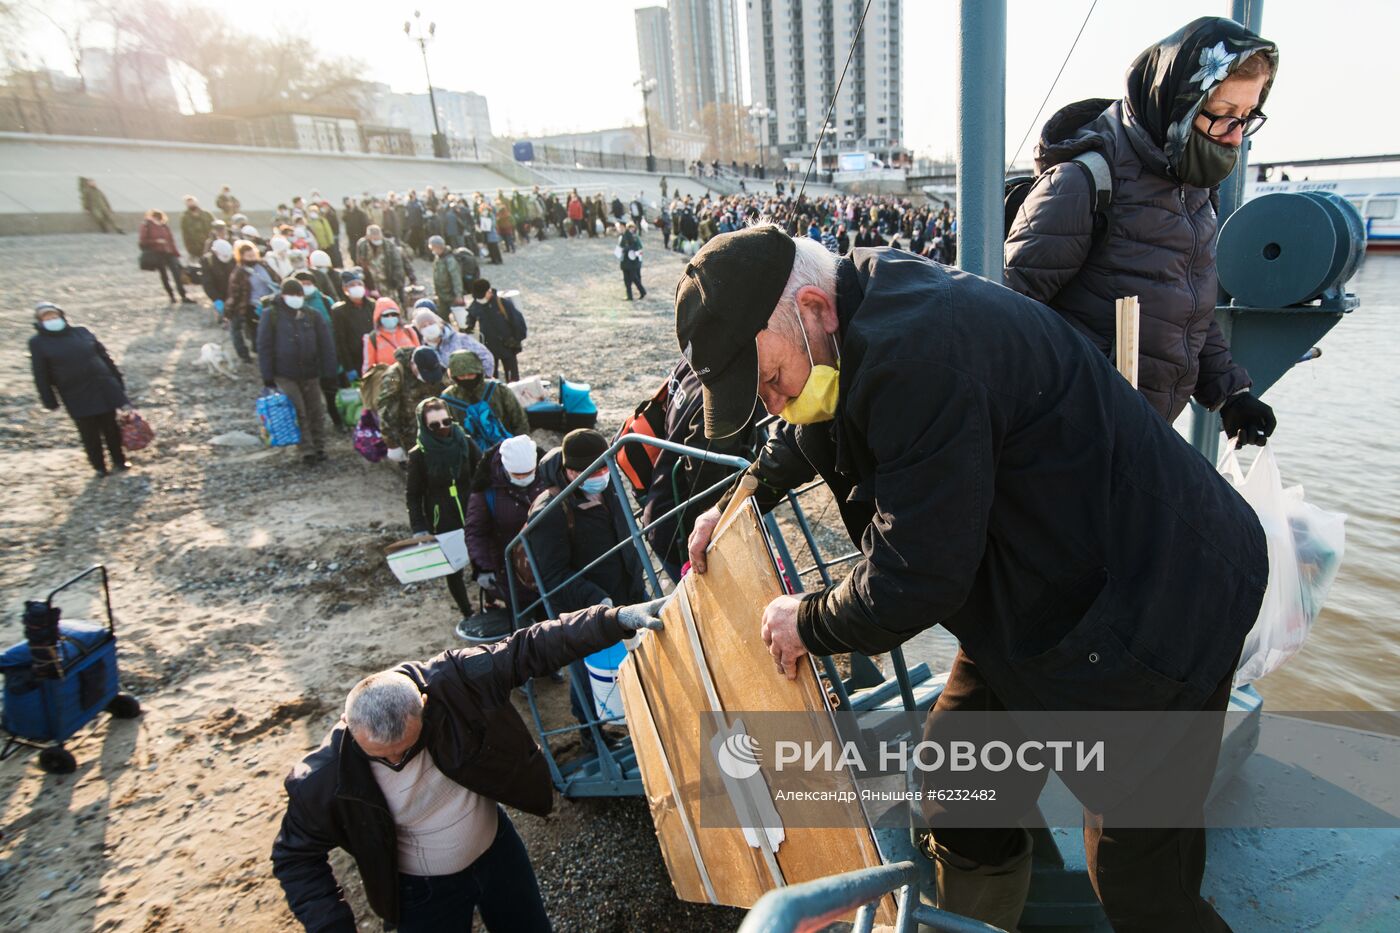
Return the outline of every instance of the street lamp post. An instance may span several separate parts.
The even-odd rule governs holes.
[[[650,124],[648,99],[650,94],[655,90],[657,83],[655,79],[646,78],[643,74],[634,84],[641,90],[643,100],[644,118],[646,129],[647,152],[646,161],[646,171],[653,174],[656,170],[656,159],[653,152],[652,138]]]
[[[763,177],[762,173],[766,168],[768,141],[768,135],[766,131],[766,122],[775,115],[774,111],[761,104],[755,104],[750,110],[750,114],[760,126],[759,154],[760,152],[760,177]]]
[[[423,60],[430,99],[430,109],[432,113],[434,129],[432,141],[433,155],[438,158],[449,158],[447,139],[441,131],[433,86],[431,79],[426,52],[426,46],[435,36],[435,22],[428,22],[426,32],[423,30],[420,11],[414,10],[412,21],[405,21],[403,29],[406,36],[419,45]]]

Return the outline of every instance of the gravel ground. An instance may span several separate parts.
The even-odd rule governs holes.
[[[155,275],[138,272],[134,236],[75,235],[0,239],[0,396],[9,417],[0,426],[0,458],[7,480],[0,491],[0,644],[20,639],[20,605],[88,564],[101,561],[111,570],[124,686],[141,696],[145,715],[132,722],[99,720],[70,743],[80,765],[71,777],[45,777],[29,752],[0,763],[0,929],[190,930],[232,925],[242,930],[282,930],[294,927],[267,859],[282,808],[281,776],[333,723],[346,690],[363,674],[452,646],[453,605],[441,586],[399,587],[384,567],[379,548],[407,532],[400,480],[389,467],[366,464],[340,439],[327,465],[304,469],[290,450],[212,448],[211,437],[232,430],[253,431],[258,378],[250,367],[231,379],[211,376],[195,365],[201,344],[222,339],[209,308],[168,307]],[[520,288],[531,334],[521,358],[521,372],[588,380],[601,410],[599,428],[610,432],[654,387],[676,358],[669,303],[683,263],[648,236],[647,300],[628,304],[609,240],[533,243],[486,273],[501,288]],[[679,903],[671,890],[642,798],[561,802],[547,820],[513,813],[538,870],[550,914],[561,931],[734,929],[740,912]],[[81,455],[71,421],[38,406],[27,362],[32,302],[53,299],[101,338],[126,374],[130,395],[158,433],[129,476],[95,479]],[[333,860],[365,929],[377,929],[345,858]],[[70,617],[90,608],[76,598],[65,605]],[[545,701],[567,703],[560,687]]]

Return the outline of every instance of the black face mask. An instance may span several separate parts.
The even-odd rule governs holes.
[[[470,389],[475,387],[480,384],[479,379],[475,378],[456,379],[455,381],[457,385],[465,389]]]
[[[426,728],[420,731],[419,737],[399,762],[393,763],[382,757],[366,756],[372,761],[380,764],[395,772],[401,772],[426,745]]]

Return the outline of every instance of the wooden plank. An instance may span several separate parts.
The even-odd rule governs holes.
[[[705,828],[699,824],[702,793],[710,806],[725,793],[720,784],[700,786],[700,712],[711,709],[696,665],[704,662],[724,710],[737,715],[752,711],[824,714],[794,718],[809,734],[783,736],[798,741],[835,741],[835,729],[827,715],[828,704],[810,660],[800,663],[798,679],[790,681],[778,671],[760,635],[762,608],[783,592],[755,505],[749,500],[722,523],[707,556],[707,574],[687,576],[683,581],[705,658],[696,659],[676,601],[665,608],[666,630],[647,635],[623,665],[624,699],[629,718],[645,704],[654,716],[660,749],[634,730],[633,741],[669,868],[689,858],[689,846],[675,817],[668,790],[656,782],[662,753],[670,765],[720,903],[746,907],[774,884],[761,852],[744,844],[741,830]],[[784,823],[785,838],[775,854],[786,883],[796,883],[882,863],[858,802],[851,801],[841,819],[841,828],[806,828]],[[698,872],[689,867],[680,873],[671,872],[679,898],[696,901]],[[779,815],[793,819],[802,802],[775,801]],[[880,909],[881,922],[894,922],[894,900],[885,898]],[[855,788],[849,775],[843,775],[839,789]]]
[[[625,662],[619,673],[618,683],[641,774],[661,851],[678,898],[688,902],[717,903],[712,886],[713,882],[697,863],[698,836],[695,827],[689,824],[677,796],[679,789],[665,759],[656,753],[661,747],[655,723],[633,664]]]
[[[1139,331],[1140,319],[1138,301],[1136,295],[1118,299],[1115,303],[1116,335],[1116,344],[1115,357],[1117,369],[1134,388],[1138,386],[1139,353]]]

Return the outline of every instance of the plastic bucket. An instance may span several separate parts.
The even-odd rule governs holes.
[[[612,646],[590,655],[584,659],[594,700],[595,711],[600,719],[615,719],[623,721],[624,712],[621,692],[617,684],[619,666],[626,657],[627,649],[621,641]]]

